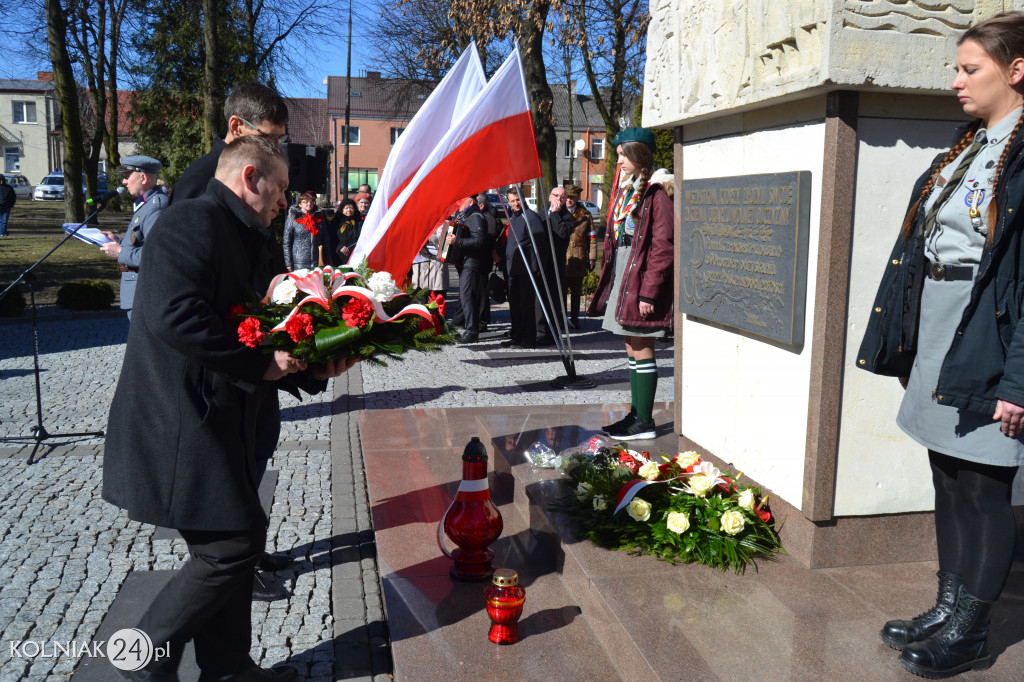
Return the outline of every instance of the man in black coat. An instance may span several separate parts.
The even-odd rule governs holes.
[[[457,227],[450,232],[447,237],[448,244],[457,250],[460,265],[459,272],[460,310],[464,319],[464,330],[458,339],[460,343],[472,343],[479,340],[481,299],[487,296],[486,283],[491,264],[486,222],[484,216],[478,209],[474,201],[469,199],[466,207],[457,217]]]
[[[511,339],[501,344],[507,347],[535,347],[537,342],[537,291],[534,286],[543,291],[542,266],[551,259],[547,235],[538,215],[523,205],[517,189],[512,188],[507,191],[507,202],[512,213],[509,222],[505,256],[508,276],[508,299],[511,323]]]
[[[542,290],[544,310],[538,304],[536,312],[539,345],[550,345],[554,343],[552,331],[544,314],[545,309],[551,317],[551,322],[557,330],[562,313],[556,306],[564,305],[564,298],[559,293],[565,285],[565,270],[566,256],[572,232],[575,226],[575,220],[566,205],[566,188],[556,187],[550,191],[547,221],[553,247],[550,260],[544,263],[548,295]],[[537,283],[542,286],[542,282]]]
[[[276,382],[307,369],[304,363],[280,350],[271,356],[242,344],[229,311],[254,291],[265,291],[274,272],[270,222],[287,204],[288,166],[276,143],[249,135],[226,145],[207,191],[200,199],[173,203],[162,214],[143,251],[133,324],[130,328],[124,362],[111,407],[103,467],[103,499],[126,510],[133,520],[177,529],[189,546],[190,558],[156,597],[138,626],[157,647],[169,646],[170,656],[151,662],[132,679],[174,680],[184,645],[192,639],[203,680],[290,680],[297,676],[293,668],[262,670],[247,656],[251,646],[251,598],[253,570],[265,547],[267,518],[257,497],[261,466],[257,435],[264,404],[276,393]],[[337,361],[305,371],[310,392],[325,389],[327,379],[349,369],[352,361]]]
[[[174,185],[170,197],[171,203],[202,196],[214,174],[221,154],[227,145],[236,139],[247,136],[259,136],[277,144],[286,141],[286,129],[288,121],[288,111],[285,102],[275,90],[254,80],[237,86],[225,100],[224,111],[228,131],[224,139],[214,139],[210,152],[192,163]],[[261,466],[261,477],[276,448],[279,437],[280,411],[279,402],[276,393],[263,406],[264,411],[259,420],[261,430],[257,437]],[[252,598],[265,601],[284,599],[289,596],[287,590],[274,582],[270,576],[257,573]],[[281,570],[291,564],[291,558],[281,554],[266,554],[260,559],[259,568],[265,571]],[[285,384],[284,389],[295,394],[295,389]]]

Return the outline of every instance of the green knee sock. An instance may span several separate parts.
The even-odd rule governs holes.
[[[630,384],[631,404],[630,412],[635,414],[637,410],[636,402],[637,388],[637,383],[636,362],[631,356],[628,360],[628,364]]]
[[[635,384],[632,391],[633,401],[635,405],[638,418],[644,422],[651,422],[658,378],[656,361],[652,358],[648,360],[637,360],[635,364]]]

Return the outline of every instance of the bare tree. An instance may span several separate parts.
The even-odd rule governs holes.
[[[632,114],[624,105],[624,97],[628,90],[635,94],[640,92],[646,47],[647,30],[650,17],[648,0],[567,0],[562,6],[562,40],[579,46],[585,74],[599,112],[605,124],[607,143],[606,155],[605,192],[609,197],[617,156],[610,142],[623,126],[624,119],[631,118]]]
[[[82,132],[78,112],[78,97],[67,42],[67,29],[59,0],[44,0],[47,23],[47,42],[53,67],[56,98],[60,107],[63,123],[65,196],[65,215],[68,222],[78,222],[85,218],[81,184],[82,170]]]

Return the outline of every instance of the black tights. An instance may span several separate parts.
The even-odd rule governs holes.
[[[995,601],[1001,592],[1012,565],[1016,535],[1016,524],[1011,502],[1012,487],[1017,467],[986,465],[957,458],[928,450],[935,491],[935,521],[940,570],[960,575],[968,592],[984,601]]]

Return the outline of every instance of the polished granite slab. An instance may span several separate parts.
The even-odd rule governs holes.
[[[397,680],[504,680],[549,679],[582,680],[916,680],[896,664],[897,653],[881,643],[876,635],[884,620],[918,614],[934,600],[936,563],[927,562],[810,570],[792,557],[761,563],[741,577],[696,565],[673,565],[653,559],[604,550],[580,538],[565,518],[548,510],[551,500],[567,493],[566,483],[555,471],[533,468],[522,454],[536,440],[550,441],[557,449],[582,441],[622,415],[622,405],[597,404],[510,408],[364,411],[360,427]],[[485,639],[489,622],[482,605],[483,584],[459,584],[448,577],[449,564],[437,547],[436,529],[461,479],[461,450],[473,435],[490,447],[492,497],[504,516],[505,532],[495,544],[495,566],[518,569],[528,590],[520,643],[502,648]],[[995,614],[990,642],[997,660],[990,671],[971,673],[970,680],[1024,680],[1024,560],[1019,559]],[[654,418],[662,425],[657,443],[637,443],[632,447],[673,453],[677,443],[667,406],[661,404]]]

